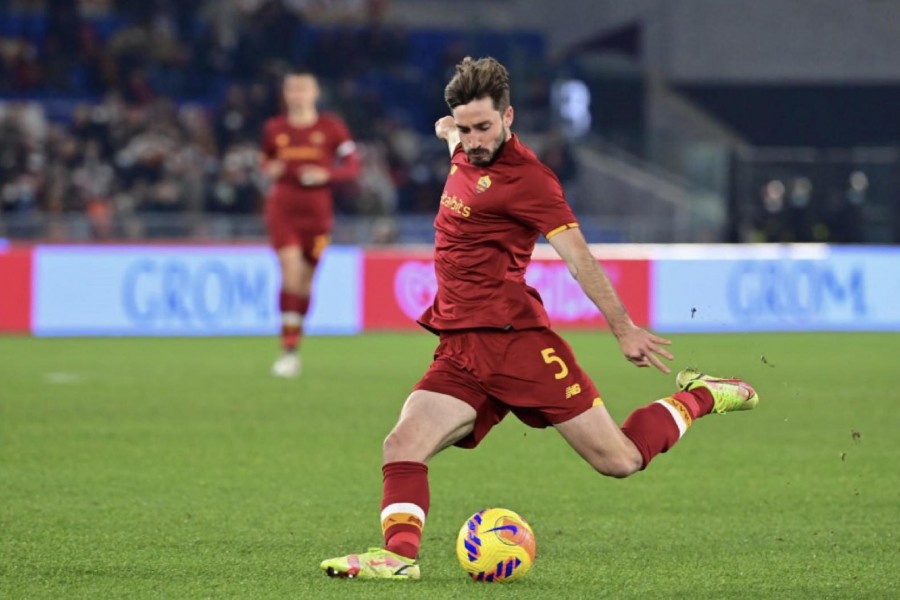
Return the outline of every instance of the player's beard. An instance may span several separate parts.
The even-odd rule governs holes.
[[[501,129],[498,137],[493,142],[490,148],[482,147],[476,150],[466,150],[467,157],[472,164],[478,166],[487,166],[492,163],[505,143],[507,136],[507,131],[504,125],[501,123]]]

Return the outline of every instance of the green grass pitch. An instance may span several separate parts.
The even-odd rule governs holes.
[[[321,559],[379,544],[380,446],[410,388],[428,364],[436,339],[425,333],[306,339],[302,379],[279,381],[267,375],[276,344],[270,339],[60,339],[0,338],[0,597],[5,598],[880,598],[900,597],[900,394],[897,383],[899,334],[674,335],[675,369],[693,364],[716,374],[743,376],[756,386],[763,400],[757,411],[700,419],[673,451],[657,458],[648,470],[622,482],[594,474],[552,430],[531,430],[509,417],[476,451],[449,450],[431,461],[432,506],[422,548],[422,582],[330,581],[317,568]],[[524,580],[506,586],[473,583],[463,576],[453,550],[458,528],[473,511],[496,504],[521,512],[534,525],[539,553],[534,569]],[[673,391],[672,377],[629,366],[608,334],[566,334],[619,422],[634,408]]]

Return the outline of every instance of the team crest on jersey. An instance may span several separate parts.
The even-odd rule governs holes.
[[[454,164],[452,164],[450,170],[449,175],[452,175],[457,172],[458,168],[458,165]]]
[[[311,143],[317,145],[321,145],[325,140],[325,135],[320,131],[315,131],[310,134],[309,139]]]
[[[280,147],[287,146],[290,142],[290,136],[285,133],[281,133],[276,136],[275,141],[276,145]]]
[[[489,176],[486,175],[479,178],[476,185],[476,193],[480,194],[484,192],[491,187],[492,182]]]

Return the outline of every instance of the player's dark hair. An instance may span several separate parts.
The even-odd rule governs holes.
[[[495,110],[502,112],[510,105],[510,96],[509,75],[507,69],[499,62],[491,57],[486,57],[475,60],[467,56],[456,66],[454,75],[445,89],[445,100],[451,110],[458,106],[486,97],[491,97]]]
[[[296,77],[309,76],[317,79],[316,74],[310,69],[306,67],[302,66],[293,66],[284,70],[282,77],[282,82],[291,77]]]

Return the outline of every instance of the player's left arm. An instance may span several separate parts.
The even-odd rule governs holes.
[[[302,184],[308,186],[317,186],[332,183],[340,183],[355,180],[359,176],[361,169],[361,163],[357,147],[345,125],[339,121],[335,121],[330,134],[334,139],[333,161],[329,168],[312,164],[302,166],[298,175]]]
[[[335,160],[330,173],[330,180],[337,183],[355,180],[360,176],[361,164],[358,148],[347,127],[342,121],[336,120],[334,125],[336,144],[334,155]]]
[[[343,182],[357,179],[361,170],[361,163],[357,146],[355,142],[351,139],[347,139],[339,144],[335,152],[335,162],[330,172],[330,180],[333,182]]]
[[[634,324],[604,270],[597,260],[592,254],[580,230],[576,227],[566,229],[550,236],[548,240],[555,250],[566,263],[572,276],[576,279],[584,292],[603,314],[627,359],[638,367],[647,367],[651,365],[668,374],[671,370],[659,358],[673,359],[672,354],[663,347],[672,344],[669,340],[655,335]]]

